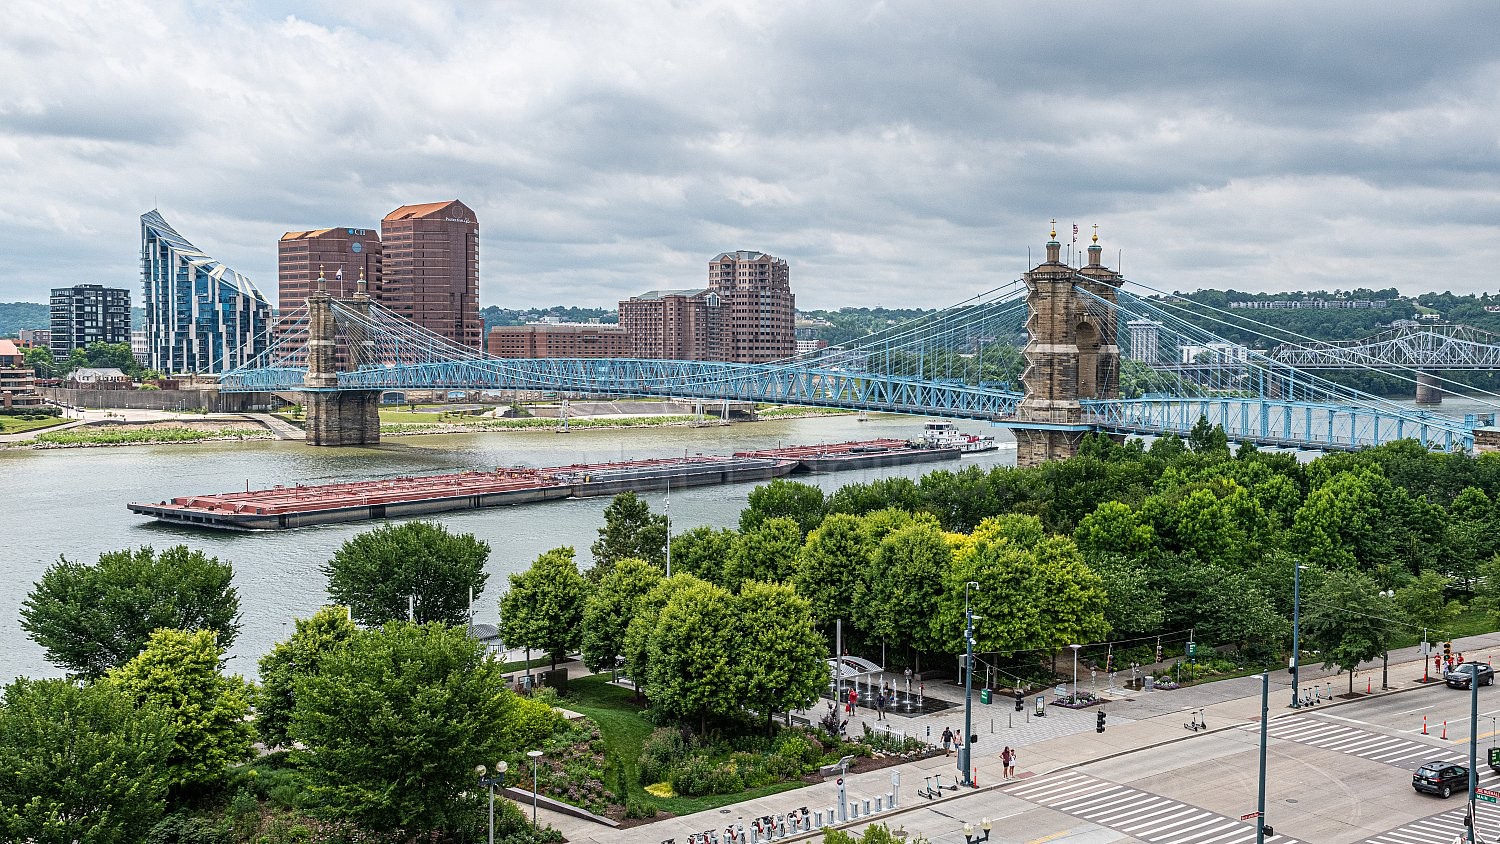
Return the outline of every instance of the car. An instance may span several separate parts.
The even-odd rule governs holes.
[[[1494,670],[1488,664],[1473,662],[1458,665],[1444,673],[1444,679],[1448,686],[1456,688],[1468,688],[1473,678],[1477,676],[1480,685],[1487,686],[1492,684],[1494,680]]]
[[[1423,765],[1413,775],[1412,784],[1415,791],[1436,794],[1446,798],[1456,791],[1464,792],[1468,789],[1469,771],[1467,767],[1444,761],[1433,761]]]

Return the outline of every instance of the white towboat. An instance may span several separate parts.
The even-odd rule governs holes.
[[[964,453],[974,453],[997,449],[999,447],[995,437],[968,434],[958,430],[953,422],[945,420],[934,420],[926,423],[921,440],[923,446],[938,448],[958,448]]]

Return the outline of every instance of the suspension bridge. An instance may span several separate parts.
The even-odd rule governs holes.
[[[1407,406],[1335,383],[1311,370],[1343,367],[1407,371],[1414,377],[1431,363],[1395,356],[1379,341],[1335,347],[1266,334],[1270,354],[1227,342],[1199,325],[1204,319],[1171,296],[1126,279],[1100,264],[1098,243],[1088,249],[1088,264],[1062,263],[1054,233],[1045,261],[1017,279],[950,308],[817,353],[764,364],[648,359],[503,359],[448,341],[379,306],[361,289],[350,299],[334,299],[320,285],[301,312],[283,314],[276,341],[264,354],[221,377],[221,391],[299,393],[306,399],[308,442],[319,445],[368,444],[379,440],[378,396],[388,390],[543,390],[567,394],[790,404],[983,420],[1014,430],[1021,465],[1070,456],[1085,432],[1118,435],[1188,434],[1201,417],[1224,428],[1231,441],[1291,449],[1352,450],[1410,438],[1433,450],[1471,450],[1488,445],[1490,418],[1448,416]],[[1222,312],[1209,320],[1244,325],[1245,318]]]

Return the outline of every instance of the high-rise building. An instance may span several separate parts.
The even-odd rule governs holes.
[[[714,360],[719,338],[719,295],[705,289],[685,290],[654,290],[619,302],[619,323],[631,337],[632,355],[637,358],[695,360]]]
[[[33,407],[42,404],[42,397],[36,392],[33,369],[25,363],[24,353],[9,340],[0,339],[0,408],[8,409],[14,407]]]
[[[92,343],[105,343],[116,344],[130,342],[131,318],[130,294],[128,289],[106,287],[96,284],[83,284],[70,287],[52,289],[50,299],[50,328],[49,347],[55,358],[66,359],[75,348],[83,348]]]
[[[483,349],[482,322],[479,310],[479,227],[475,213],[458,200],[403,206],[387,214],[380,225],[384,254],[381,300],[384,307],[430,331],[469,348]]]
[[[20,345],[27,348],[38,347],[50,347],[50,329],[21,329],[18,333]]]
[[[269,346],[272,311],[267,300],[248,278],[205,253],[172,228],[155,209],[141,216],[142,277],[147,336],[147,367],[168,374],[197,372],[210,373],[223,372],[249,362]]]
[[[1129,341],[1129,359],[1150,363],[1160,363],[1160,335],[1163,325],[1156,321],[1143,319],[1127,321]]]
[[[590,324],[563,323],[559,324],[530,324],[518,326],[497,326],[490,329],[487,339],[487,351],[490,356],[503,358],[617,358],[630,357],[633,353],[629,332],[620,325],[594,323]]]
[[[286,320],[294,312],[305,308],[305,300],[313,290],[319,273],[324,271],[328,292],[336,298],[349,298],[354,294],[357,280],[363,275],[367,282],[367,292],[378,302],[381,296],[383,251],[379,233],[373,229],[338,227],[308,231],[284,233],[278,244],[278,298],[280,319]]]
[[[709,262],[709,291],[717,294],[720,301],[719,343],[712,359],[740,363],[761,363],[792,357],[796,352],[794,297],[789,286],[789,269],[787,260],[752,251],[735,251],[720,254]]]

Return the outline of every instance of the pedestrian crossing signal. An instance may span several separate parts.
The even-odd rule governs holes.
[[[1101,733],[1105,732],[1106,726],[1106,714],[1103,710],[1096,713],[1097,721],[1096,732]]]
[[[1019,712],[1023,711],[1024,707],[1025,695],[1019,688],[1015,692],[1015,711]]]
[[[1443,658],[1445,662],[1451,661],[1452,657],[1452,645],[1451,641],[1445,641],[1443,645]]]

